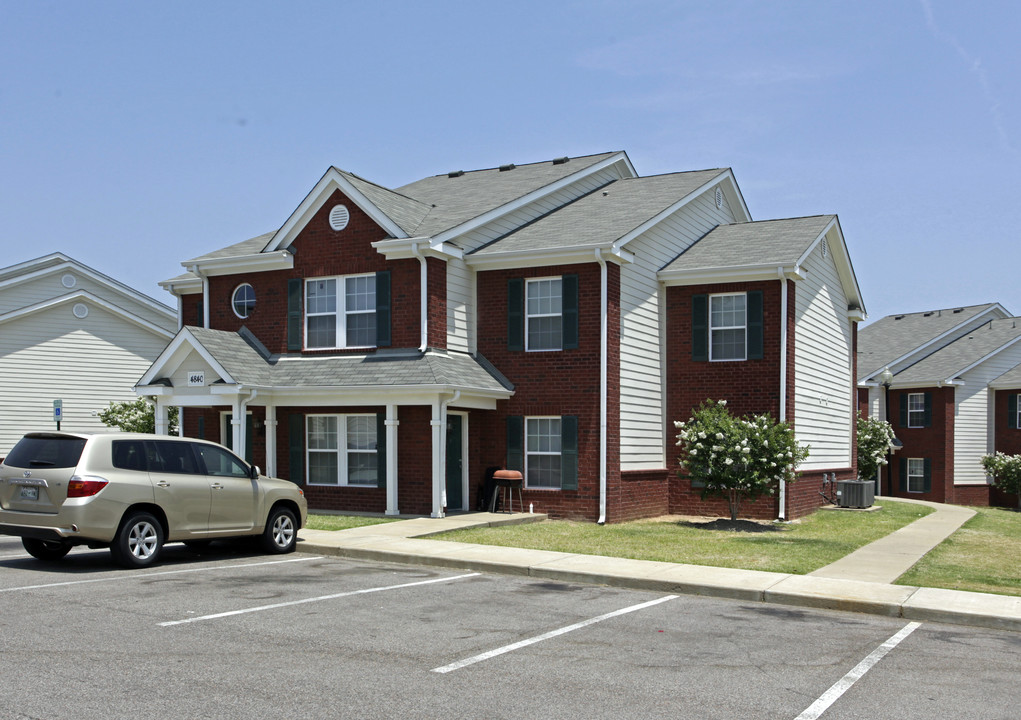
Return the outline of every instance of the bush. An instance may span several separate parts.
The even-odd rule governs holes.
[[[732,521],[737,520],[741,498],[754,499],[763,494],[773,494],[781,482],[794,482],[796,467],[808,456],[809,448],[798,444],[788,423],[775,421],[769,414],[735,418],[727,409],[725,400],[716,401],[706,400],[686,423],[676,422],[678,445],[683,449],[679,462],[693,481],[704,483],[702,496],[715,495],[727,498]]]
[[[994,478],[994,485],[1006,493],[1018,495],[1018,507],[1021,508],[1021,455],[1008,455],[1002,452],[998,452],[993,455],[982,456],[981,463],[986,472]]]
[[[889,464],[887,458],[891,446],[895,438],[894,432],[890,423],[876,418],[871,418],[860,413],[857,417],[857,469],[859,479],[870,480],[874,478],[880,466]]]
[[[124,432],[155,433],[155,406],[140,397],[131,402],[111,402],[109,408],[99,413],[99,418],[106,426],[118,428]],[[178,411],[176,407],[170,407],[168,414],[169,418],[168,433],[172,435],[177,433],[178,427]]]

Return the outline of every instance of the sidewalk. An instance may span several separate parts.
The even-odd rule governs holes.
[[[875,614],[917,621],[931,621],[1021,631],[1021,597],[893,585],[898,577],[975,513],[963,507],[922,502],[937,511],[858,550],[835,563],[805,575],[733,569],[430,540],[428,536],[462,528],[543,521],[545,514],[464,513],[440,519],[419,518],[340,531],[300,530],[298,549],[302,552],[370,560],[529,576],[557,581],[591,583],[669,593],[690,594],[760,602]]]

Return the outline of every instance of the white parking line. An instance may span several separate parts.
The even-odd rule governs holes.
[[[908,624],[871,653],[842,678],[833,685],[808,708],[799,715],[795,720],[816,720],[838,699],[889,652],[922,624],[918,622],[913,622]]]
[[[452,581],[476,576],[480,573],[470,573],[462,575],[394,585],[370,588],[284,602],[250,608],[231,611],[174,621],[159,623],[159,627],[166,627],[192,623],[251,613],[316,602],[331,600],[346,597],[379,592]]]
[[[565,634],[614,617],[644,609],[661,603],[676,599],[677,595],[670,595],[658,599],[621,609],[596,617],[586,620],[493,650],[444,666],[433,669],[432,672],[441,673],[447,673],[545,640]]]
[[[216,570],[246,568],[322,559],[322,556],[309,556],[292,559],[240,564],[224,566],[212,566],[174,570],[151,573],[132,573],[109,577],[25,586],[9,588],[0,588],[1,593],[50,588],[95,583],[133,580],[179,574],[205,572]]]

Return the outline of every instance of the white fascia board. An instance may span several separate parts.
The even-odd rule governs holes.
[[[158,284],[172,294],[178,297],[188,294],[202,293],[203,289],[203,283],[201,278],[196,277],[185,279],[161,281]]]
[[[170,319],[176,319],[176,311],[164,304],[118,281],[58,253],[21,265],[26,266],[40,265],[43,261],[62,260],[59,264],[46,266],[35,271],[22,274],[0,282],[0,290],[15,286],[23,283],[69,270],[73,270],[90,278],[100,284],[109,287],[112,291],[125,296],[157,312],[164,314]]]
[[[735,206],[735,199],[737,208],[741,211],[741,216],[735,220],[738,222],[752,222],[753,219],[731,168],[725,169],[725,184],[723,184],[724,191],[732,208]]]
[[[926,380],[921,380],[906,382],[898,382],[895,378],[891,385],[891,389],[899,390],[951,386],[964,386],[966,383],[962,380],[951,378],[939,380],[934,379]]]
[[[81,300],[86,300],[125,320],[157,335],[168,339],[174,336],[174,331],[165,329],[87,291],[79,290],[0,315],[0,324],[21,318],[36,313]]]
[[[798,265],[759,264],[759,265],[736,266],[725,268],[711,268],[692,270],[659,271],[658,276],[659,281],[668,287],[733,282],[750,282],[768,280],[778,280],[780,271],[785,278],[797,281],[804,279],[805,271]]]
[[[437,235],[435,240],[440,243],[449,241],[497,219],[502,216],[517,210],[565,187],[589,175],[594,174],[619,163],[627,172],[621,173],[621,177],[638,177],[625,152],[617,152],[612,156],[552,183],[537,189],[515,200],[498,207]]]
[[[313,214],[319,210],[333,192],[338,189],[342,192],[374,221],[394,237],[401,238],[408,236],[405,232],[349,182],[336,167],[331,166],[324,175],[265,246],[264,252],[271,252],[288,247]]]
[[[677,201],[667,208],[629,232],[613,244],[614,249],[621,248],[708,191],[716,186],[729,182],[731,187],[730,195],[736,193],[733,175],[728,168],[717,175],[697,189]],[[747,208],[743,206],[743,198],[741,209],[747,214]],[[738,192],[736,197],[740,197]]]
[[[444,260],[453,259],[463,259],[464,254],[461,249],[449,243],[437,242],[431,237],[419,236],[421,237],[388,239],[372,242],[371,246],[388,260],[394,260],[409,259],[417,257],[413,246],[418,245],[419,252],[427,257],[434,257]]]
[[[135,386],[144,386],[151,385],[158,378],[178,368],[190,351],[194,351],[227,383],[234,383],[233,378],[197,340],[187,327],[180,330],[174,338],[160,354]]]
[[[59,252],[55,252],[41,257],[19,263],[8,267],[0,268],[0,276],[12,276],[7,280],[0,282],[0,288],[12,280],[19,282],[27,271],[32,272],[33,268],[44,269],[53,265],[51,263],[63,263],[74,262],[71,258]]]
[[[259,394],[254,405],[271,400],[278,405],[290,404],[308,406],[358,406],[391,404],[406,405],[430,405],[439,397],[449,396],[460,390],[461,394],[455,407],[478,409],[495,409],[497,401],[507,399],[513,395],[513,391],[468,390],[452,386],[392,386],[382,387],[373,385],[369,386],[322,387],[275,387]]]
[[[804,264],[806,260],[824,239],[829,240],[829,247],[834,259],[834,263],[844,291],[850,305],[855,305],[862,316],[862,321],[867,314],[862,298],[860,288],[850,258],[838,217],[835,214],[833,218],[797,261],[799,265]]]
[[[209,276],[227,275],[248,272],[255,272],[293,269],[294,255],[286,250],[274,252],[250,254],[246,255],[194,260],[182,263],[182,266],[191,272],[195,272],[192,268],[197,268],[202,275]],[[201,277],[197,280],[201,286]]]
[[[617,251],[602,245],[589,245],[566,248],[557,248],[544,251],[526,250],[507,252],[480,257],[475,255],[468,255],[465,259],[466,265],[476,271],[485,271],[558,265],[580,264],[595,262],[594,251],[603,250],[612,253],[604,258],[621,264],[634,261],[634,254],[621,250]]]
[[[944,332],[901,356],[889,362],[885,363],[862,377],[868,377],[880,373],[886,367],[892,368],[905,363],[916,355],[936,344],[948,336],[960,330],[963,326],[979,319],[986,315],[998,310],[1003,313],[1007,312],[999,303],[995,303],[984,311],[955,325]],[[1004,314],[997,319],[1002,319],[1010,315]],[[914,363],[907,363],[908,367]]]

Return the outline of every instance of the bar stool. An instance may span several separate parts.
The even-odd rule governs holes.
[[[514,490],[518,491],[520,512],[524,511],[522,494],[523,478],[521,472],[513,470],[497,470],[494,474],[493,478],[494,482],[494,491],[490,503],[489,512],[494,512],[499,491],[502,489],[504,501],[508,508],[508,512],[513,513],[513,498]]]

